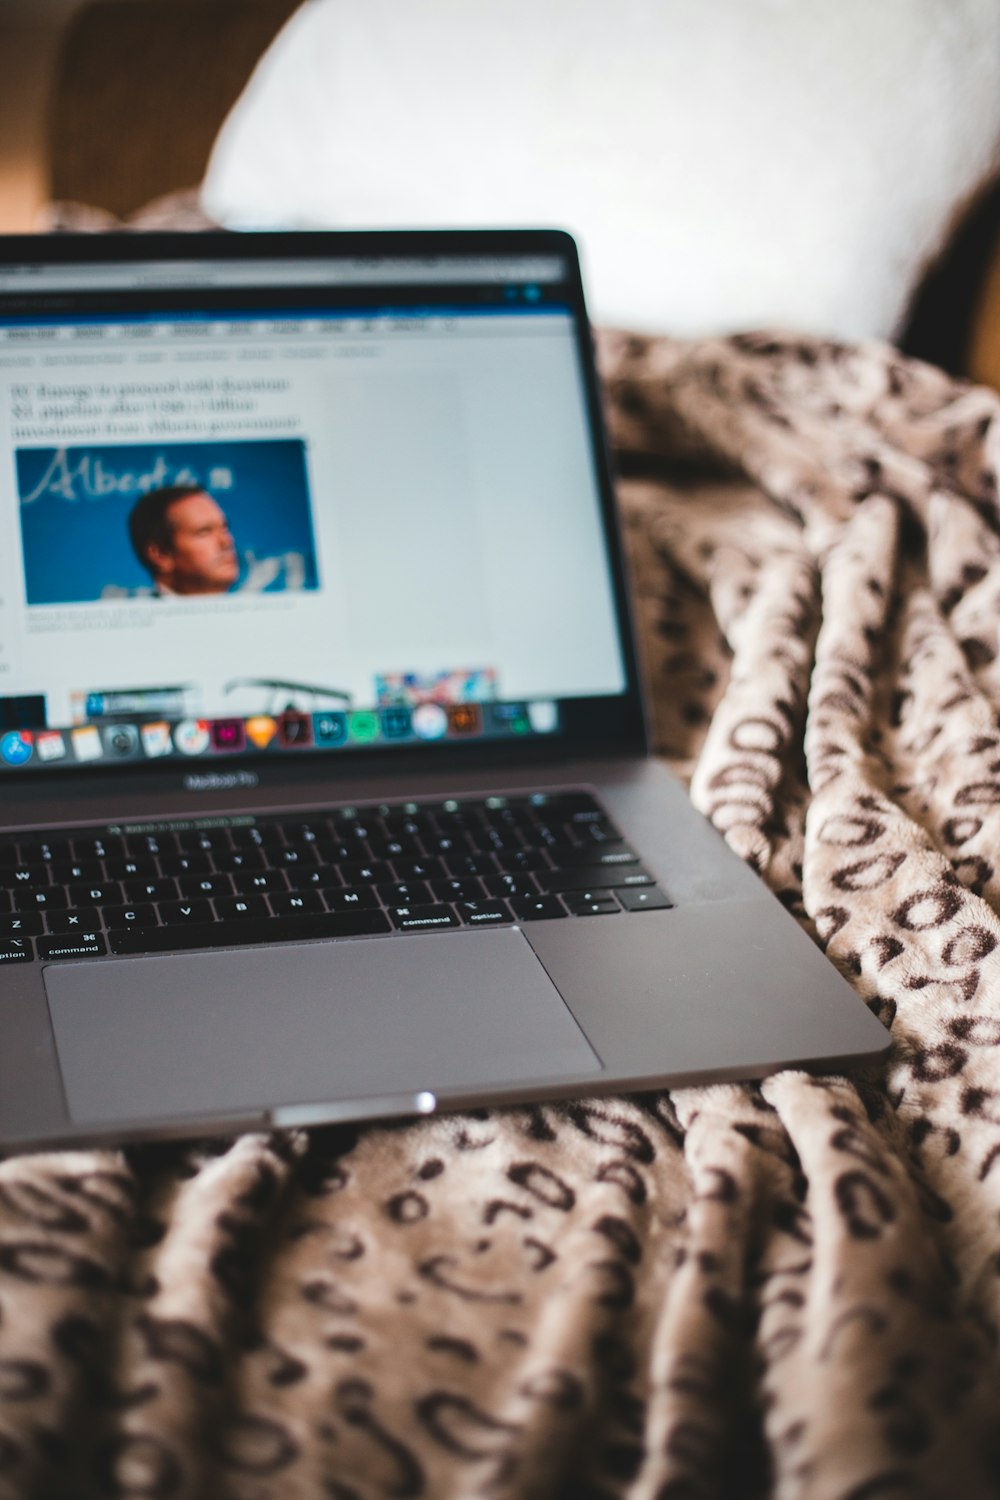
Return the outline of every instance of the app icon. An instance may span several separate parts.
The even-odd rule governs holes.
[[[174,727],[174,742],[178,750],[187,755],[193,756],[205,753],[210,742],[209,728],[205,721],[183,720]]]
[[[313,718],[314,738],[317,746],[330,747],[341,744],[347,739],[347,723],[345,714],[337,712],[314,713]]]
[[[221,719],[213,722],[211,731],[212,739],[216,751],[229,752],[243,750],[245,743],[244,725],[242,719]]]
[[[528,704],[529,721],[533,731],[540,734],[552,733],[558,726],[558,711],[555,702],[548,700],[541,700]]]
[[[268,716],[258,715],[248,719],[245,726],[247,735],[253,745],[259,749],[265,748],[273,739],[277,731],[277,725],[274,719]]]
[[[453,735],[464,735],[480,733],[482,726],[482,717],[481,710],[477,704],[459,704],[451,707],[449,711],[449,725]]]
[[[139,742],[139,733],[135,726],[128,724],[117,724],[104,727],[104,740],[107,753],[118,758],[126,758],[138,752]]]
[[[496,728],[506,733],[519,734],[526,734],[531,730],[526,705],[522,703],[496,703],[490,706],[493,722]]]
[[[386,738],[397,739],[408,737],[412,731],[411,712],[405,707],[392,706],[383,710],[381,716],[382,730]]]
[[[102,758],[103,752],[100,734],[96,726],[86,725],[73,730],[71,736],[75,755],[78,761],[90,761]]]
[[[169,725],[165,722],[155,722],[142,725],[140,733],[143,749],[148,757],[157,757],[169,754],[172,749],[172,744]]]
[[[412,726],[415,733],[421,738],[428,740],[435,740],[440,738],[446,733],[448,720],[446,712],[440,705],[433,703],[423,703],[413,711]]]
[[[35,750],[40,760],[51,761],[63,758],[66,754],[66,747],[62,733],[55,731],[45,731],[37,734],[35,740]]]
[[[350,714],[348,720],[348,729],[351,740],[358,743],[371,743],[379,737],[379,722],[378,715],[371,711],[355,711]]]
[[[312,719],[310,715],[292,711],[288,711],[282,715],[279,721],[279,730],[281,741],[285,746],[297,748],[307,747],[312,744]]]
[[[12,766],[19,766],[25,764],[32,756],[32,741],[30,735],[17,731],[11,731],[0,737],[0,756],[8,764]]]

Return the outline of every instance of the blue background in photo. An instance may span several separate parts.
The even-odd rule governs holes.
[[[18,449],[16,458],[26,596],[29,605],[83,603],[150,590],[153,581],[132,552],[127,525],[130,510],[140,495],[153,488],[180,483],[203,485],[225,511],[241,561],[240,589],[248,551],[257,559],[300,553],[304,561],[303,589],[317,589],[318,579],[305,461],[305,443],[300,439]],[[287,588],[283,569],[266,591],[279,592]]]

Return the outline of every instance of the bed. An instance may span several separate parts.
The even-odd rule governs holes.
[[[1000,662],[1000,407],[997,396],[876,340],[770,332],[678,338],[604,330],[599,345],[656,744],[705,814],[781,899],[892,1032],[887,1064],[851,1078],[784,1073],[754,1084],[481,1111],[409,1123],[5,1159],[0,1165],[0,1496],[369,1500],[394,1497],[584,1500],[854,1500],[995,1495],[1000,1489],[996,1404],[1000,1335]]]

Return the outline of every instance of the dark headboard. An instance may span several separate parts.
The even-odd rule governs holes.
[[[92,204],[124,216],[160,195],[200,182],[214,138],[262,53],[301,0],[92,0],[73,16],[63,37],[55,71],[49,119],[50,197]]]

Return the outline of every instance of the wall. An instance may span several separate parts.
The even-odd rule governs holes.
[[[33,229],[39,207],[46,195],[44,140],[45,109],[55,51],[63,26],[83,0],[5,0],[0,11],[0,232],[16,232]]]

